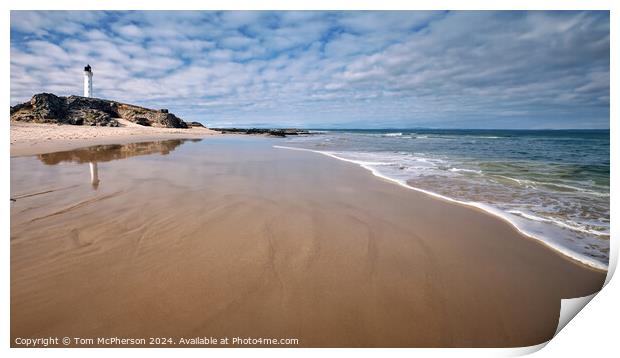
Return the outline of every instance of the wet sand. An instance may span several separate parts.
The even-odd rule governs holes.
[[[560,299],[587,295],[601,289],[606,274],[579,265],[515,231],[509,224],[477,210],[445,202],[379,179],[364,169],[313,153],[271,148],[279,140],[263,138],[231,138],[213,137],[196,144],[167,142],[143,145],[131,157],[132,148],[116,149],[98,164],[101,183],[95,188],[90,182],[88,164],[96,155],[70,153],[12,159],[11,202],[11,328],[12,346],[16,337],[68,336],[73,337],[242,337],[297,338],[302,347],[508,347],[536,345],[553,337],[559,317]]]

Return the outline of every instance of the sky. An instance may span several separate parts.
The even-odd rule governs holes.
[[[198,121],[214,127],[383,128],[509,128],[520,129],[609,128],[610,23],[609,12],[474,11],[436,12],[404,11],[349,11],[345,12],[201,11],[11,11],[11,105],[27,101],[34,93],[49,92],[64,96],[83,94],[83,69],[86,64],[93,66],[93,96],[154,108],[166,108],[186,121]]]

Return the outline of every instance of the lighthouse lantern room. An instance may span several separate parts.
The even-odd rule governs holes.
[[[84,97],[93,97],[92,92],[92,79],[93,75],[91,66],[87,65],[84,69]]]

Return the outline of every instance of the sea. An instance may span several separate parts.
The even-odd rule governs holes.
[[[539,241],[569,257],[596,268],[607,269],[609,260],[610,232],[610,130],[449,130],[427,129],[335,130],[316,129],[306,136],[290,136],[277,148],[309,150],[358,165],[369,170],[376,175],[399,185],[447,200],[482,209],[507,221],[524,234]]]

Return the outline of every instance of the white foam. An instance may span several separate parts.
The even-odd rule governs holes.
[[[521,216],[534,221],[552,223],[558,226],[566,228],[570,230],[576,231],[592,235],[601,236],[605,236],[609,235],[609,231],[602,231],[592,230],[585,227],[585,226],[574,223],[572,225],[556,219],[552,218],[546,218],[534,215],[530,213],[526,213],[518,210],[510,210],[507,212],[517,215]]]
[[[603,193],[573,186],[564,184],[554,183],[541,181],[537,181],[521,179],[512,178],[507,176],[499,175],[493,175],[499,177],[513,181],[530,188],[534,188],[541,185],[544,186],[552,186],[560,188],[563,188],[583,193],[595,196],[604,197],[609,197],[609,193]]]
[[[609,193],[603,193],[586,189],[581,188],[563,184],[544,182],[535,182],[533,183],[538,183],[542,185],[553,186],[572,190],[584,193],[591,195],[603,197],[610,197]]]
[[[454,172],[465,172],[472,173],[481,174],[483,173],[479,170],[476,170],[460,168],[450,168],[449,171]]]
[[[392,178],[381,173],[374,168],[355,160],[340,157],[331,152],[300,148],[275,145],[274,148],[302,151],[317,153],[336,159],[358,165],[368,170],[375,176],[391,182],[407,189],[417,191],[446,201],[480,209],[501,219],[508,223],[523,235],[536,240],[569,258],[591,267],[602,270],[607,270],[608,266],[600,262],[593,260],[587,256],[570,250],[530,231],[525,225],[519,225],[514,216],[508,213],[484,203],[457,200],[443,195],[419,188],[408,185],[405,180]],[[517,181],[513,178],[505,177]]]

